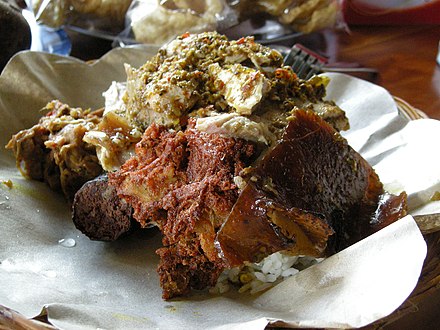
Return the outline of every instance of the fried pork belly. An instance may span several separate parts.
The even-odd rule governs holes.
[[[238,188],[234,182],[234,177],[239,175],[256,157],[256,152],[253,144],[246,141],[198,131],[194,127],[194,121],[190,121],[189,127],[184,131],[169,131],[164,127],[153,124],[146,131],[141,141],[136,147],[136,155],[123,165],[119,171],[109,174],[110,183],[116,187],[118,194],[134,207],[134,216],[144,227],[154,222],[163,232],[163,247],[157,251],[161,259],[158,269],[164,298],[168,299],[177,296],[187,294],[191,288],[202,289],[214,285],[224,266],[214,246],[214,240],[217,232],[229,213],[238,196]]]
[[[93,111],[70,107],[58,101],[52,101],[42,110],[49,111],[37,124],[30,128],[20,131],[12,137],[6,147],[13,150],[16,159],[16,163],[23,176],[33,179],[46,182],[53,190],[61,190],[69,201],[73,200],[75,192],[87,181],[99,175],[103,171],[96,156],[95,147],[82,140],[85,133],[96,128],[102,117],[102,111]]]
[[[230,267],[242,265],[245,261],[256,262],[277,251],[286,251],[296,255],[304,255],[320,257],[332,254],[354,243],[402,217],[406,214],[406,197],[404,193],[399,196],[385,195],[382,184],[374,170],[332,127],[311,111],[298,110],[290,120],[282,139],[255,167],[251,178],[241,194],[227,220],[219,232],[217,238],[219,252]]]

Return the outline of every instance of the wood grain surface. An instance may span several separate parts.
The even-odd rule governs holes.
[[[440,34],[440,26],[409,26],[405,27],[399,26],[381,26],[375,27],[367,26],[351,27],[351,34],[339,34],[335,39],[337,43],[335,55],[339,61],[355,61],[365,66],[375,68],[380,72],[376,83],[386,88],[390,93],[403,99],[415,107],[423,111],[431,118],[440,119],[440,67],[436,62],[436,57],[439,50]]]

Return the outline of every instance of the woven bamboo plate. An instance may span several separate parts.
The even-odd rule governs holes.
[[[412,293],[400,307],[387,317],[377,321],[370,325],[362,328],[366,330],[381,329],[418,329],[433,329],[438,328],[438,322],[439,318],[437,309],[440,296],[440,229],[438,225],[436,230],[433,231],[421,229],[428,247],[428,251],[418,283]],[[411,120],[415,120],[429,117],[420,110],[419,110],[400,98],[394,97],[397,106],[401,115]],[[430,220],[440,221],[440,215],[437,215]]]

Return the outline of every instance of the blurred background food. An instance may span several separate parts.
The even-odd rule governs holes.
[[[54,28],[58,28],[64,25],[77,25],[92,30],[98,29],[112,33],[116,33],[122,29],[124,25],[125,15],[129,6],[133,0],[27,0],[28,6],[33,12],[38,23]]]
[[[339,0],[181,0],[34,0],[32,3],[28,0],[37,22],[53,28],[64,26],[69,29],[82,33],[109,39],[115,41],[114,45],[119,46],[134,43],[144,43],[161,45],[177,36],[187,32],[196,33],[206,31],[218,31],[232,38],[255,34],[258,41],[273,40],[288,35],[302,33],[310,33],[325,28],[337,26],[342,21]]]
[[[217,21],[222,19],[223,12],[227,10],[227,4],[222,0],[172,0],[159,2],[158,0],[142,1],[134,0],[127,14],[133,37],[138,42],[152,44],[163,44],[178,35],[186,32],[195,33],[206,31],[213,31],[217,29]],[[126,32],[130,33],[130,29]]]
[[[127,10],[131,3],[131,0],[69,0],[72,10],[78,13],[83,14],[93,14],[99,17],[107,17],[117,24],[121,24],[124,20],[125,14]]]
[[[339,6],[338,1],[328,0],[242,0],[240,1],[232,1],[231,6],[236,9],[240,17],[240,21],[253,16],[264,14],[275,19],[280,23],[291,27],[293,30],[305,33],[310,33],[324,28],[336,26]]]
[[[33,0],[28,3],[30,9],[31,7],[37,21],[40,22],[49,27],[58,27],[63,25],[65,20],[65,14],[68,9],[68,4],[63,0],[53,0],[49,1],[41,0]]]

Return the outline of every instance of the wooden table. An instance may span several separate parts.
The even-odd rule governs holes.
[[[405,100],[415,107],[423,111],[430,117],[440,120],[440,67],[436,62],[436,57],[439,50],[440,34],[440,26],[392,27],[378,27],[364,26],[362,27],[351,27],[351,34],[339,34],[335,35],[336,44],[334,49],[333,58],[340,61],[356,61],[365,66],[378,69],[379,73],[378,84],[384,87],[392,94]]]
[[[337,66],[338,62],[357,63],[362,66],[377,69],[379,73],[375,83],[384,87],[393,95],[401,98],[424,112],[430,117],[440,120],[440,67],[436,62],[437,53],[439,49],[440,35],[440,26],[351,26],[349,32],[324,31],[323,33],[306,36],[298,41],[328,57],[331,64]]]

